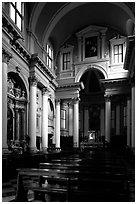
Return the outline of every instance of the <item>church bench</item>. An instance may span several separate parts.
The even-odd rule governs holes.
[[[129,193],[129,187],[128,176],[126,171],[124,167],[119,165],[115,166],[108,165],[102,166],[103,164],[97,166],[87,162],[86,164],[80,163],[61,163],[57,162],[57,163],[52,162],[42,163],[39,164],[39,168],[58,169],[64,169],[77,170],[80,172],[76,175],[77,177],[77,183],[79,187],[83,186],[86,189],[85,187],[91,185],[97,188],[98,190],[98,186],[105,189],[107,185],[107,190],[108,192],[113,190],[116,191],[115,188],[118,191],[122,190],[123,191],[123,195],[122,192],[120,197],[125,196],[126,193]],[[112,198],[112,196],[115,197],[113,192],[111,196]],[[95,190],[94,188],[94,192],[95,194]],[[77,191],[76,188],[75,191]]]
[[[50,171],[57,169],[55,170],[59,171],[57,170],[68,171],[73,172],[73,177],[75,176],[79,178],[83,178],[88,177],[86,178],[92,177],[102,179],[100,178],[111,179],[120,180],[118,179],[125,181],[123,180],[127,179],[127,175],[124,170],[124,173],[122,168],[122,171],[118,171],[114,169],[98,168],[98,169],[94,166],[86,166],[79,164],[74,164],[76,165],[70,164],[65,164],[61,165],[58,163],[52,163],[46,162],[48,163],[40,163],[39,166],[40,169],[48,169]]]
[[[71,163],[65,162],[67,163],[62,163],[56,162],[58,163],[52,162],[47,162],[43,163],[39,163],[39,168],[51,168],[55,169],[53,168],[70,169],[68,168],[75,169],[82,169],[80,170],[88,168],[89,169],[95,169],[97,172],[97,170],[102,171],[100,170],[108,171],[117,172],[115,171],[123,173],[127,171],[126,170],[123,166],[118,165],[116,166],[117,165],[106,164],[100,163],[102,164],[96,163],[98,164],[86,162],[87,163]]]
[[[115,198],[119,194],[117,193],[114,197],[114,193],[111,192],[115,191],[120,192],[121,195],[125,195],[124,191],[125,192],[127,188],[127,175],[124,173],[120,173],[108,171],[103,171],[102,172],[100,168],[99,171],[91,165],[88,167],[82,164],[64,163],[63,165],[60,163],[52,163],[48,162],[39,164],[39,169],[18,169],[18,181],[17,200],[21,200],[25,198],[26,200],[26,194],[23,186],[22,177],[26,175],[31,177],[34,176],[38,177],[39,181],[37,186],[30,187],[27,189],[32,189],[36,194],[40,193],[43,196],[45,193],[50,194],[55,194],[64,195],[67,201],[70,199],[70,194],[72,201],[76,199],[75,198],[79,199],[83,191],[83,197],[88,198],[86,196],[92,196],[92,200],[97,198],[98,190],[100,193],[100,197],[102,194],[102,200],[104,195],[106,198],[106,191],[110,196]],[[45,181],[47,182],[45,187]],[[123,190],[121,193],[121,188]],[[23,196],[21,195],[23,191]]]
[[[86,200],[88,195],[90,196],[92,195],[92,199],[97,199],[98,197],[98,192],[100,192],[100,196],[102,196],[102,200],[104,197],[109,199],[113,197],[113,200],[117,198],[124,200],[129,193],[128,180],[127,174],[122,172],[121,173],[110,171],[101,171],[101,169],[100,168],[98,172],[95,167],[89,166],[83,166],[80,164],[75,164],[73,167],[73,164],[63,164],[63,165],[59,163],[52,163],[46,162],[48,163],[41,163],[39,164],[39,168],[57,169],[61,169],[78,170],[77,175],[77,179],[75,183],[75,188],[71,188],[71,198],[73,202],[73,197],[77,197],[78,200],[79,198],[82,194],[81,192],[83,192],[83,197],[85,194],[86,198],[85,198]],[[108,198],[107,196],[108,192],[109,194]],[[94,191],[93,196],[92,194]]]
[[[24,168],[22,169],[17,169],[18,173],[17,180],[17,188],[16,201],[27,201],[27,194],[28,190],[32,190],[33,191],[37,194],[38,193],[40,193],[42,197],[41,197],[43,200],[43,194],[47,193],[50,194],[61,194],[65,196],[66,202],[69,198],[69,190],[71,186],[71,182],[76,180],[75,175],[78,172],[74,171],[71,171],[55,169],[40,169],[28,168]],[[33,185],[24,185],[23,178],[24,176],[33,177],[33,178],[37,176],[38,180],[37,184]],[[48,183],[44,182],[48,180]]]

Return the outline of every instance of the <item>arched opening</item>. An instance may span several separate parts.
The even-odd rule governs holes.
[[[104,92],[100,82],[100,79],[104,79],[105,78],[102,72],[97,69],[93,68],[91,69],[89,69],[81,76],[80,81],[81,82],[84,84],[84,89],[80,91],[80,142],[83,141],[88,140],[91,136],[92,135],[95,142],[100,142],[102,141],[101,134],[101,108],[104,103]]]
[[[19,74],[13,72],[9,72],[8,75],[7,83],[7,87],[8,109],[7,113],[8,117],[7,130],[7,142],[10,146],[11,143],[14,143],[15,146],[21,146],[21,145],[25,139],[27,129],[26,125],[27,111],[27,95],[25,86],[23,81],[19,75]]]

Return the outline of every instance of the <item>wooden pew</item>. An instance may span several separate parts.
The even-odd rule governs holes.
[[[17,188],[16,201],[28,201],[27,196],[27,194],[28,190],[32,190],[37,193],[41,193],[41,199],[44,200],[43,194],[44,195],[45,193],[52,194],[61,194],[65,196],[67,202],[69,199],[69,192],[71,184],[71,182],[76,180],[77,179],[75,175],[76,174],[79,172],[75,171],[55,169],[40,169],[28,168],[25,168],[21,169],[17,169],[18,173],[17,182]],[[37,177],[39,182],[38,183],[36,186],[24,186],[23,181],[23,176],[36,177]],[[52,183],[52,185],[50,184],[46,186],[43,187],[43,180],[48,180],[49,183]],[[62,185],[55,185],[59,182],[60,183],[62,183]]]
[[[17,200],[27,200],[27,193],[28,189],[32,189],[36,194],[41,193],[41,198],[44,202],[44,195],[45,193],[53,195],[59,194],[65,196],[65,201],[78,201],[76,202],[85,201],[107,201],[111,202],[116,201],[121,201],[125,202],[129,199],[125,196],[126,192],[128,196],[128,180],[126,172],[124,167],[120,165],[120,163],[114,160],[107,158],[94,160],[92,159],[85,159],[87,158],[82,159],[78,157],[72,157],[64,158],[66,157],[59,159],[53,159],[49,162],[39,164],[39,169],[18,169],[18,184],[17,197],[16,195]],[[39,182],[36,187],[29,187],[24,188],[23,183],[23,176],[26,175],[31,177],[35,176],[38,177]],[[44,182],[47,181],[48,183]]]
[[[71,187],[71,192],[70,190],[71,198],[71,202],[76,201],[80,202],[82,198],[84,203],[85,200],[90,201],[98,201],[98,194],[100,191],[100,199],[104,199],[110,201],[125,201],[129,198],[127,198],[129,192],[128,185],[128,180],[127,175],[125,171],[120,172],[121,170],[119,166],[119,170],[114,168],[114,172],[112,169],[99,169],[99,171],[97,171],[96,167],[89,164],[90,165],[83,166],[83,164],[73,164],[63,163],[65,164],[59,163],[51,163],[47,162],[49,163],[41,163],[39,164],[39,168],[44,169],[50,169],[73,170],[77,170],[77,176],[76,173],[77,178],[75,184],[75,188]],[[92,199],[91,197],[92,194]]]

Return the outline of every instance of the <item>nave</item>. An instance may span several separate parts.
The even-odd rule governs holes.
[[[4,181],[3,184],[3,201],[18,202],[66,202],[121,202],[132,202],[135,200],[134,167],[134,160],[131,154],[128,150],[119,150],[101,149],[96,148],[96,149],[88,151],[70,153],[70,152],[51,153],[48,155],[35,155],[28,157],[28,162],[24,162],[24,166],[18,163],[15,168],[19,170],[15,173],[14,177],[6,183],[11,183],[14,188],[14,192],[8,193],[8,188],[4,187]],[[17,173],[18,171],[18,182],[17,179]]]

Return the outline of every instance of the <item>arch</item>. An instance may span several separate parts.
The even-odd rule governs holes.
[[[28,89],[29,86],[27,81],[24,76],[20,73],[18,73],[14,70],[11,71],[11,70],[6,74],[14,76],[12,75],[14,75],[16,79],[21,79],[21,81],[24,86],[26,93],[26,99],[28,99],[29,93],[29,87]]]
[[[75,78],[75,82],[79,82],[81,77],[87,70],[92,69],[93,69],[93,68],[98,70],[102,72],[106,80],[108,77],[108,75],[104,68],[102,66],[94,64],[95,65],[90,65],[89,67],[89,65],[80,69],[80,70],[77,74]]]
[[[64,8],[60,10],[51,20],[44,33],[42,41],[44,45],[45,44],[46,44],[50,35],[50,34],[54,28],[57,23],[61,20],[61,18],[69,12],[77,7],[83,5],[81,4],[85,4],[88,2],[73,2],[71,3],[70,3],[63,7]],[[128,13],[128,14],[133,21],[134,21],[134,16],[132,12],[124,3],[110,2],[108,3],[114,4],[119,7],[127,13]]]
[[[29,25],[29,30],[32,30],[30,31],[35,32],[36,23],[38,19],[40,14],[46,3],[47,2],[42,2],[44,3],[36,3],[34,6],[33,10],[31,14]]]

